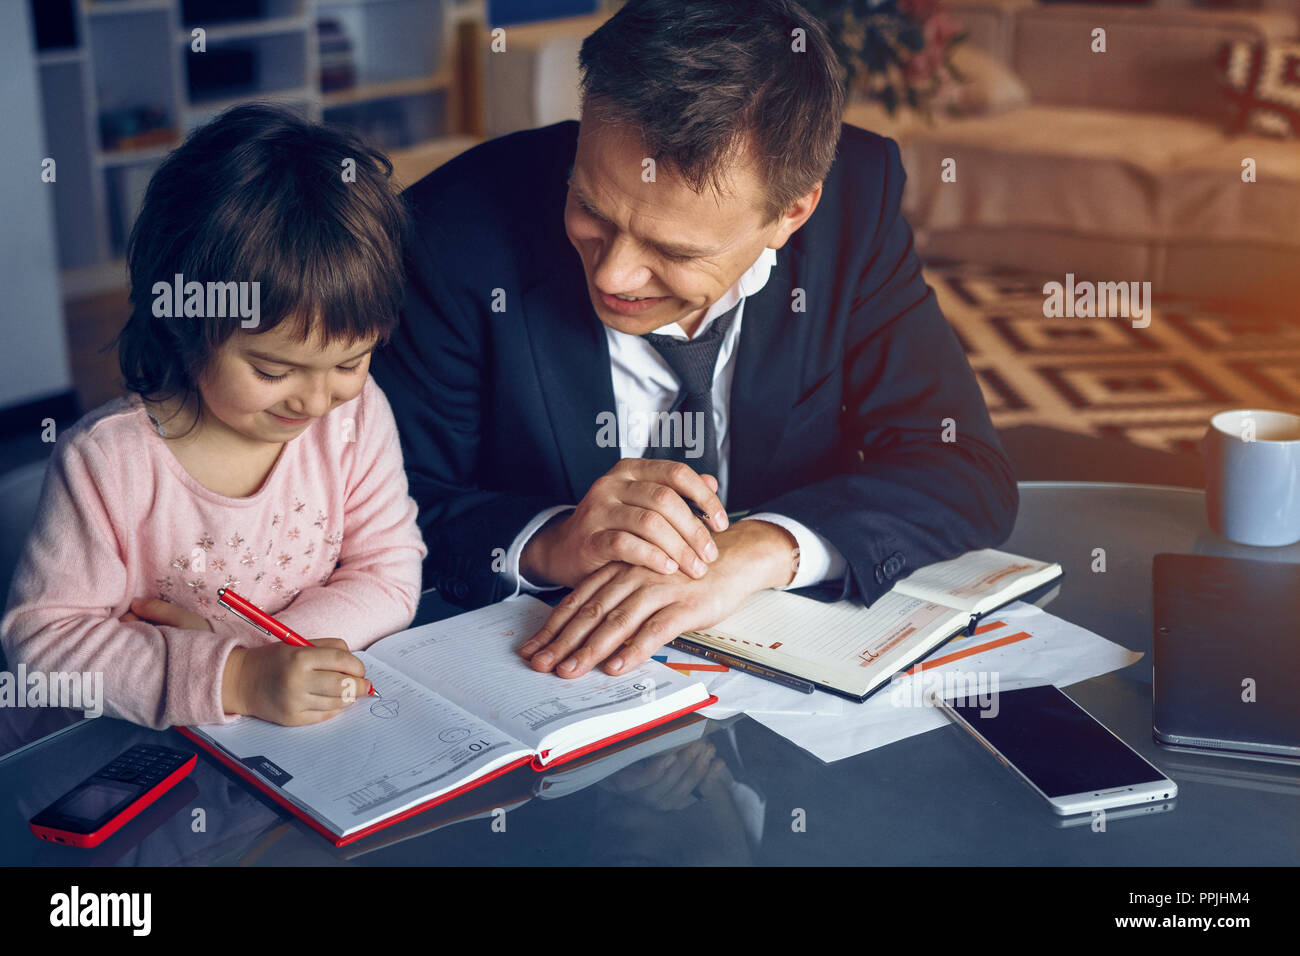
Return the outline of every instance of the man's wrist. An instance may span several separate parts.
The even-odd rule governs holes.
[[[551,567],[552,546],[563,524],[571,512],[565,512],[554,516],[533,535],[522,550],[519,561],[519,574],[540,588],[557,586]]]
[[[745,516],[742,520],[754,520],[765,521],[783,528],[794,537],[798,551],[797,570],[794,577],[783,589],[790,589],[806,587],[829,581],[842,579],[845,575],[846,563],[841,553],[831,541],[805,524],[786,515],[770,512],[760,512]]]
[[[796,539],[789,531],[778,525],[761,520],[737,521],[715,537],[721,554],[727,555],[729,568],[734,562],[744,567],[744,578],[753,593],[764,589],[785,587],[793,580],[798,566],[798,548]]]

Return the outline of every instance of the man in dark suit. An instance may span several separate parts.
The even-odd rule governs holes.
[[[476,606],[525,590],[574,588],[521,652],[538,669],[573,678],[599,665],[612,674],[639,663],[679,632],[717,623],[762,588],[819,588],[821,597],[872,602],[914,569],[1006,538],[1018,504],[1017,488],[970,367],[921,272],[909,227],[898,211],[905,177],[894,142],[841,123],[845,100],[841,71],[819,24],[792,1],[631,0],[582,47],[583,119],[501,138],[469,151],[407,190],[415,215],[404,322],[371,368],[392,403],[429,553],[424,582],[458,603]]]

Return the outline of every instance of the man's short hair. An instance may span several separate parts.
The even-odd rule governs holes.
[[[846,102],[844,73],[820,22],[792,0],[630,0],[613,17],[583,41],[580,54],[584,116],[590,110],[602,118],[638,127],[651,158],[666,164],[699,193],[708,185],[721,192],[726,162],[748,146],[766,187],[764,221],[771,222],[825,178],[834,159]]]

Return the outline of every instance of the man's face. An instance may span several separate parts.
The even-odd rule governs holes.
[[[765,247],[780,248],[815,207],[820,188],[814,191],[810,208],[763,223],[764,186],[752,164],[733,160],[727,171],[729,187],[723,196],[708,188],[697,194],[672,171],[659,167],[650,183],[643,177],[646,155],[640,136],[628,127],[603,120],[591,110],[584,110],[565,210],[566,233],[583,261],[590,295],[597,316],[607,327],[638,336],[678,321],[691,334],[706,312],[753,264]]]

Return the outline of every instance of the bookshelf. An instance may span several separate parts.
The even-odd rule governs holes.
[[[480,131],[473,105],[481,101],[480,54],[466,45],[482,40],[487,0],[37,0],[36,57],[47,153],[57,163],[57,188],[53,191],[61,283],[65,300],[124,285],[126,240],[149,178],[167,153],[191,131],[230,106],[256,101],[278,102],[313,120],[350,126],[378,148],[390,151],[436,147],[439,142],[460,143]]]

